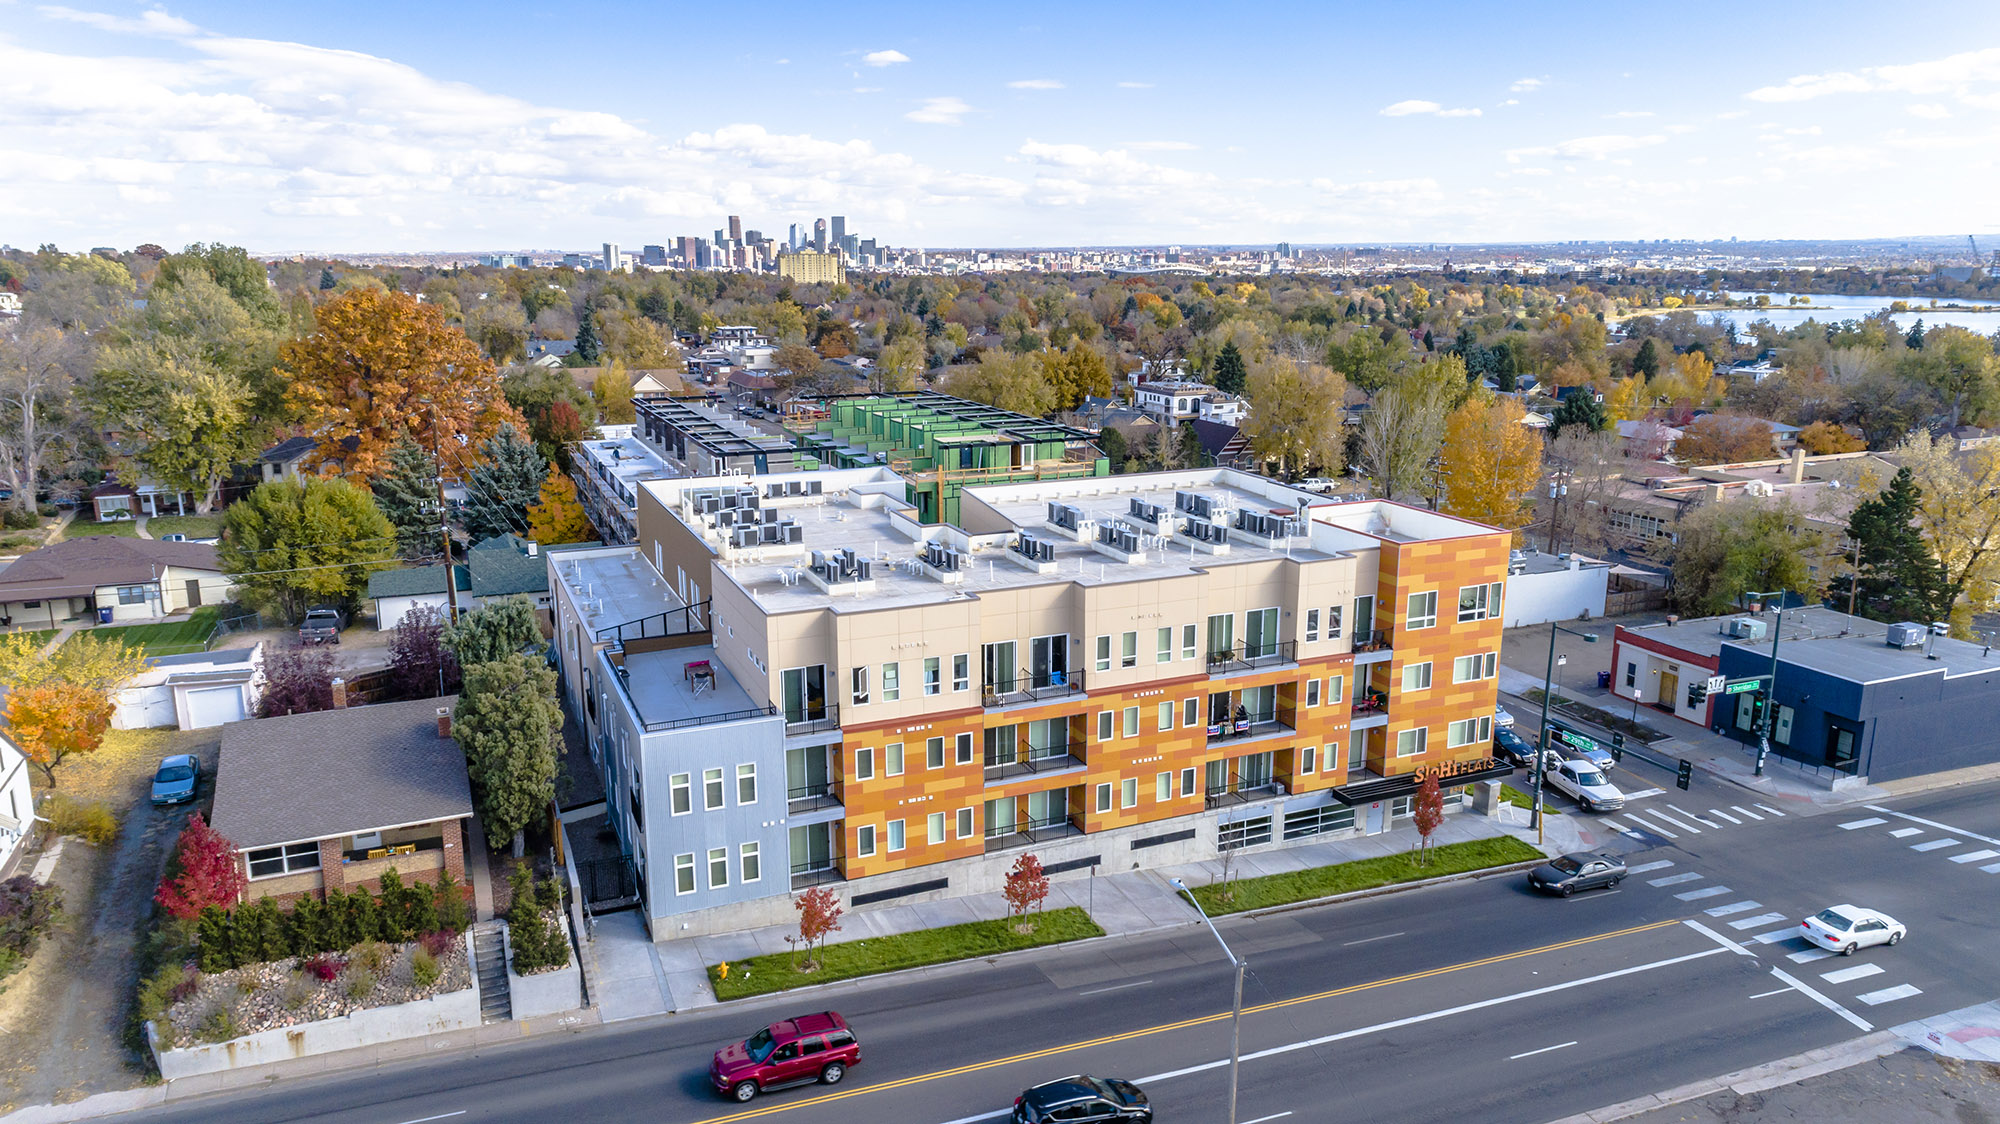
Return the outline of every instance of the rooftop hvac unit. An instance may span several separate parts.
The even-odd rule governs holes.
[[[820,495],[822,491],[822,482],[815,480],[805,482],[805,494],[810,495]]]
[[[781,525],[784,532],[784,541],[789,544],[801,544],[803,540],[803,527],[795,522]]]
[[[1056,526],[1073,531],[1077,530],[1082,519],[1082,511],[1073,505],[1051,502],[1048,505],[1047,521]]]
[[[1176,491],[1176,509],[1202,519],[1209,518],[1213,512],[1213,502],[1208,498],[1198,493],[1183,491]]]
[[[737,513],[733,510],[723,510],[715,513],[713,521],[716,526],[726,528],[735,525]]]
[[[1764,620],[1748,617],[1730,619],[1728,626],[1730,637],[1754,640],[1762,639],[1766,634],[1767,626]]]
[[[1926,629],[1922,624],[1911,622],[1902,622],[1888,625],[1886,635],[1887,646],[1900,649],[1916,648],[1923,646]]]
[[[758,545],[760,534],[759,527],[752,525],[746,525],[735,529],[732,538],[733,545],[737,547],[746,547]]]
[[[950,572],[960,569],[962,557],[958,551],[941,543],[931,541],[924,544],[924,562],[934,570]]]
[[[1055,556],[1054,545],[1023,533],[1012,546],[1013,551],[1038,562],[1053,562]]]

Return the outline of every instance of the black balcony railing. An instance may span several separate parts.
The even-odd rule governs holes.
[[[1064,742],[1055,745],[1018,747],[1008,751],[988,755],[984,768],[984,778],[987,782],[1080,766],[1086,763],[1076,753],[1083,743]]]
[[[1260,644],[1240,644],[1230,649],[1213,651],[1207,655],[1207,668],[1212,673],[1223,673],[1278,666],[1296,662],[1296,643],[1291,641],[1273,641]]]
[[[1084,673],[1080,671],[1049,671],[1035,674],[1021,669],[1014,678],[988,681],[982,684],[983,703],[989,707],[1016,705],[1022,703],[1063,697],[1085,692]]]
[[[1388,701],[1386,692],[1371,689],[1361,692],[1354,698],[1351,711],[1353,717],[1363,717],[1385,713]]]
[[[1052,817],[1043,818],[1018,818],[1010,828],[988,831],[985,838],[985,851],[989,853],[1020,847],[1030,846],[1046,840],[1082,834],[1083,828],[1068,816]]]
[[[829,702],[785,711],[786,735],[790,735],[838,729],[840,725],[838,705]]]
[[[1241,715],[1224,722],[1211,722],[1207,728],[1207,744],[1212,745],[1225,742],[1268,736],[1276,733],[1293,731],[1294,727],[1274,714]]]
[[[838,782],[829,780],[801,787],[788,787],[788,811],[795,813],[830,807],[842,807],[842,796]]]
[[[1232,772],[1227,782],[1221,785],[1209,786],[1205,789],[1205,808],[1211,809],[1227,805],[1245,803],[1268,796],[1289,795],[1289,789],[1283,781],[1269,777],[1247,781],[1238,773]]]
[[[708,631],[708,601],[703,601],[696,604],[667,610],[644,618],[598,629],[595,634],[596,639],[615,642],[620,645],[633,641],[678,636]]]
[[[1352,651],[1360,653],[1390,650],[1392,646],[1391,630],[1385,628],[1356,633]]]
[[[845,880],[841,870],[841,860],[838,853],[824,857],[791,863],[790,875],[793,889],[797,889]]]

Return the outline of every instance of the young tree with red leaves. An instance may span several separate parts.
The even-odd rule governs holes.
[[[432,697],[455,693],[460,689],[461,673],[454,654],[442,643],[445,624],[443,610],[437,605],[419,604],[411,607],[396,626],[389,646],[391,681],[397,696],[410,699]]]
[[[176,918],[184,920],[196,918],[208,905],[228,909],[238,903],[247,885],[247,878],[233,844],[210,827],[199,812],[191,817],[177,842],[173,868],[156,889],[155,901]]]
[[[336,674],[333,653],[323,648],[279,650],[269,655],[265,663],[266,686],[258,706],[258,717],[265,718],[327,710],[333,707],[332,680]]]
[[[815,970],[819,964],[813,958],[813,949],[816,944],[822,947],[826,936],[839,929],[842,910],[837,895],[823,887],[814,887],[795,898],[794,904],[799,913],[799,930],[798,941],[805,946],[807,957],[806,971]]]
[[[1032,854],[1022,854],[1006,874],[1003,894],[1012,915],[1020,920],[1031,908],[1039,910],[1049,891],[1049,881],[1038,858]],[[1017,920],[1016,929],[1024,932],[1032,930],[1032,924]]]
[[[1420,835],[1420,863],[1428,865],[1432,834],[1441,826],[1443,818],[1443,798],[1436,770],[1427,769],[1423,771],[1414,804],[1414,820]]]

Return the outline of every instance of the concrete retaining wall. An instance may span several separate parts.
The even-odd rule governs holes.
[[[510,929],[505,922],[501,923],[504,953],[508,971],[512,1018],[517,1021],[536,1018],[575,1010],[582,1007],[581,974],[566,914],[563,921],[565,939],[570,941],[570,959],[567,967],[526,976],[515,973],[513,966]]]
[[[341,1017],[260,1032],[219,1043],[161,1050],[153,1025],[146,1024],[147,1041],[161,1073],[167,1080],[248,1067],[481,1025],[476,965],[471,962],[470,934],[462,936],[473,979],[470,987],[424,1000],[386,1007],[361,1010]]]

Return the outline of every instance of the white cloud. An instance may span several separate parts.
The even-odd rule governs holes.
[[[1509,150],[1504,154],[1509,163],[1516,163],[1527,158],[1552,156],[1567,159],[1587,159],[1602,160],[1613,155],[1656,145],[1665,141],[1663,136],[1600,135],[1573,139],[1550,146],[1535,146]]]
[[[905,114],[905,118],[918,123],[948,125],[960,125],[965,115],[971,112],[971,107],[959,98],[946,96],[926,99],[919,107]]]
[[[1917,63],[1864,68],[1860,71],[1795,76],[1782,85],[1761,87],[1744,96],[1762,102],[1797,102],[1834,94],[1888,91],[1926,95],[1942,93],[1966,94],[1971,85],[2000,83],[2000,46]]]
[[[1055,79],[1026,79],[1007,82],[1008,88],[1027,90],[1056,90],[1064,88],[1064,83]]]
[[[910,57],[898,50],[889,49],[870,52],[864,55],[862,61],[870,67],[882,67],[911,62]]]
[[[1540,88],[1547,83],[1547,78],[1528,77],[1517,80],[1509,86],[1510,92],[1531,92]]]
[[[1149,89],[1154,88],[1154,83],[1137,81],[1121,81],[1117,83],[1118,88],[1129,89]]]
[[[197,25],[157,10],[149,10],[134,18],[77,10],[55,5],[44,5],[37,8],[39,13],[49,18],[82,24],[102,30],[121,33],[169,37],[180,37],[196,34],[199,30]]]
[[[1605,116],[1610,119],[1629,119],[1650,118],[1655,116],[1654,111],[1619,111]]]
[[[1502,107],[1511,106],[1520,104],[1519,99],[1509,98],[1498,104]]]
[[[1446,108],[1434,101],[1412,99],[1392,104],[1379,111],[1382,116],[1396,117],[1414,115],[1433,115],[1443,117],[1477,117],[1483,115],[1479,108]]]
[[[1937,120],[1952,117],[1950,110],[1943,105],[1932,103],[1917,103],[1906,106],[1906,111],[1913,116],[1924,119]]]

